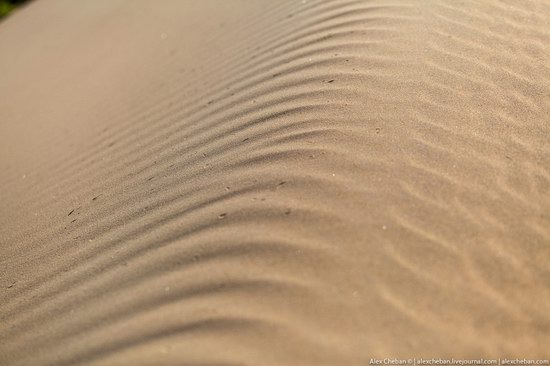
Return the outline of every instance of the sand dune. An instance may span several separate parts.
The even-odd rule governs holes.
[[[367,365],[371,357],[511,357],[550,358],[550,42],[550,4],[543,1],[358,1],[354,0],[102,1],[39,0],[0,23],[0,202],[0,365]]]

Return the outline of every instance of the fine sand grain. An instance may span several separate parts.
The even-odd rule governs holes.
[[[0,24],[0,365],[233,365],[367,365],[371,357],[550,358],[550,2],[526,0],[504,1],[207,0],[187,1],[104,0],[98,1],[37,0]]]

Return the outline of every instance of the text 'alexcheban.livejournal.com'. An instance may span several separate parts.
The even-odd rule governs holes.
[[[495,366],[518,365],[550,365],[550,361],[547,359],[536,359],[514,358],[510,359],[506,358],[492,359],[458,359],[450,358],[452,359],[432,358],[410,358],[406,359],[390,358],[371,358],[368,365],[396,365],[419,366],[446,365],[451,366],[455,365],[464,366],[472,365],[477,366],[491,365]]]

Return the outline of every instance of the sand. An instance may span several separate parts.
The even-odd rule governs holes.
[[[408,1],[240,0],[222,1],[38,0],[0,23],[0,365],[367,365],[372,357],[550,358],[550,3],[543,1]]]

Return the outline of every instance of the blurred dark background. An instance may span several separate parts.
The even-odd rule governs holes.
[[[0,19],[4,18],[6,16],[18,6],[28,2],[28,0],[0,0]]]

